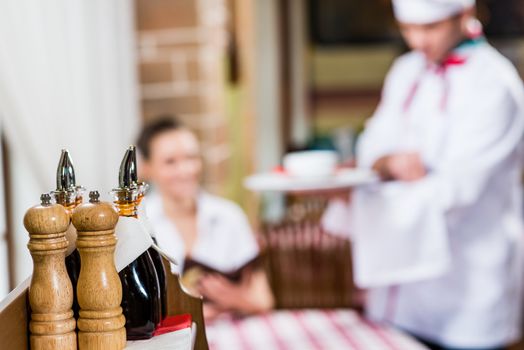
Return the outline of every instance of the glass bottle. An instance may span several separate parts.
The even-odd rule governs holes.
[[[161,320],[163,321],[167,316],[167,291],[166,272],[162,257],[160,253],[152,247],[148,249],[148,251],[154,263],[158,278],[159,282],[160,289],[161,309]],[[140,204],[146,193],[149,187],[146,182],[139,183],[139,187],[138,204]],[[153,235],[151,238],[156,245],[158,245],[156,239]]]
[[[158,276],[149,251],[145,251],[131,263],[119,272],[123,292],[122,305],[123,313],[126,319],[126,331],[128,340],[138,340],[151,338],[156,328],[161,323],[161,310],[160,287]],[[136,152],[133,145],[126,152],[120,167],[119,178],[119,187],[111,192],[114,198],[114,202],[121,217],[130,217],[138,219],[137,210],[141,195],[137,180],[136,163]]]
[[[56,176],[56,190],[50,192],[50,194],[57,204],[62,205],[67,211],[70,216],[75,208],[82,203],[85,190],[82,186],[76,186],[76,180],[75,173],[72,161],[68,150],[64,149],[61,152],[61,156],[58,164]],[[78,279],[80,272],[80,256],[78,251],[76,248],[65,258],[66,268],[73,287],[73,292],[74,298],[72,307],[75,318],[78,318],[79,305],[76,296],[76,288]]]
[[[158,251],[157,251],[152,247],[147,250],[150,255],[152,260],[158,277],[160,297],[160,310],[161,322],[167,317],[167,295],[166,276],[166,272],[164,266],[162,257]],[[152,238],[156,245],[156,240],[153,236]]]

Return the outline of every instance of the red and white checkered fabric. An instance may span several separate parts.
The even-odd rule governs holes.
[[[353,311],[347,310],[318,310],[278,311],[265,315],[238,319],[226,318],[216,320],[206,325],[206,332],[211,350],[258,350],[290,350],[294,349],[307,350],[311,349],[356,350],[426,350],[426,348],[408,336],[392,328],[371,323]]]

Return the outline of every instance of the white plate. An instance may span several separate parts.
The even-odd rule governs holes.
[[[345,169],[337,171],[334,175],[327,177],[304,177],[292,176],[284,174],[274,173],[269,173],[257,174],[247,177],[244,182],[244,186],[252,191],[259,192],[269,191],[274,192],[316,191],[322,191],[344,189],[373,183],[378,181],[378,177],[373,171],[364,169]]]

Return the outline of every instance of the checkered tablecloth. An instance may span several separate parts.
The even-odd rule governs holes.
[[[298,349],[302,350],[317,349],[350,350],[426,350],[426,348],[408,336],[390,327],[375,324],[368,321],[352,310],[306,310],[290,311],[278,311],[265,315],[234,319],[235,318],[223,318],[206,324],[206,332],[211,350],[233,350],[237,349],[246,350],[277,350]]]

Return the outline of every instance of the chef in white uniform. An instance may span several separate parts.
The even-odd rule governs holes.
[[[358,146],[358,167],[374,168],[385,181],[355,191],[352,200],[355,278],[358,285],[369,289],[367,312],[370,318],[389,322],[427,342],[433,349],[500,349],[519,339],[520,333],[523,234],[521,196],[521,143],[524,127],[524,90],[515,68],[482,38],[480,24],[474,17],[475,0],[393,0],[394,11],[404,38],[412,51],[397,59],[386,79],[381,102],[374,116],[369,120]]]

